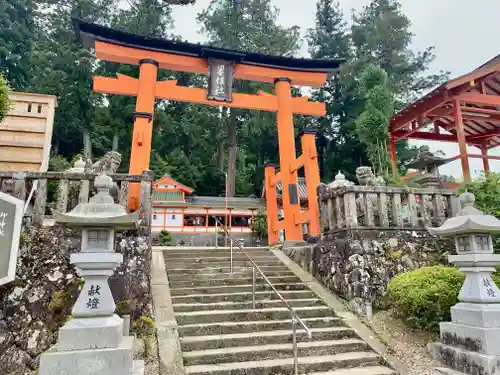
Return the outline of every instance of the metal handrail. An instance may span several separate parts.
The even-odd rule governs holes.
[[[292,320],[292,339],[294,359],[294,369],[295,375],[299,375],[298,359],[297,336],[296,337],[297,322],[300,324],[307,334],[310,340],[312,337],[312,333],[295,311],[286,301],[274,286],[270,280],[268,279],[260,268],[244,250],[239,241],[234,238],[227,229],[219,220],[215,215],[214,217],[216,224],[216,228],[218,226],[222,227],[227,236],[230,238],[230,273],[233,274],[233,242],[236,242],[238,248],[248,259],[252,265],[252,303],[253,309],[256,309],[256,270],[260,274],[265,281],[271,288],[285,307],[289,310]],[[216,247],[217,245],[217,229],[216,231]]]

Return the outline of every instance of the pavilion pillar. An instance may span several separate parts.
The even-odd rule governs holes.
[[[144,59],[140,61],[139,74],[139,86],[136,103],[136,112],[134,112],[134,123],[130,161],[129,173],[139,175],[149,168],[151,149],[153,119],[155,99],[155,90],[157,79],[158,63],[150,59]],[[140,183],[129,183],[129,192],[128,207],[130,211],[134,211],[139,208],[140,200]]]
[[[278,228],[278,209],[277,200],[276,185],[272,183],[275,175],[275,164],[267,164],[264,166],[265,172],[265,193],[266,205],[267,217],[268,237],[268,241],[269,245],[278,243],[278,237],[279,233]]]
[[[464,181],[470,181],[471,177],[469,164],[468,157],[467,146],[464,128],[463,119],[460,103],[460,100],[454,98],[453,103],[453,113],[455,122],[455,126],[459,148],[461,162]]]
[[[315,141],[316,131],[302,131],[301,143],[302,145],[302,151],[304,158],[304,168],[308,198],[309,230],[309,235],[316,237],[320,235],[321,229],[320,230],[319,213],[318,198],[317,189],[320,183],[320,176],[317,150]]]
[[[392,170],[392,175],[394,179],[397,175],[397,170],[398,172],[397,165],[397,160],[396,143],[395,139],[391,137],[390,140],[390,155]]]
[[[490,173],[490,169],[488,155],[488,149],[486,144],[484,144],[481,146],[481,150],[483,165],[484,172],[487,177]]]
[[[291,79],[282,77],[275,80],[276,92],[278,107],[277,115],[278,129],[278,138],[280,162],[280,170],[282,186],[282,193],[283,201],[285,240],[298,241],[303,241],[302,228],[300,222],[297,226],[295,219],[300,216],[300,202],[297,183],[297,171],[292,171],[292,162],[296,161],[295,139],[293,117],[291,87]]]

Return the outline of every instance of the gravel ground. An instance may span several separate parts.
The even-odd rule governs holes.
[[[409,375],[443,375],[434,368],[440,365],[431,359],[427,351],[427,343],[439,340],[438,335],[425,332],[414,331],[399,320],[391,316],[390,312],[386,311],[375,312],[372,322],[365,322],[389,348],[391,348],[395,356],[400,360],[407,365],[410,370]]]
[[[144,375],[159,375],[159,359],[158,354],[157,341],[156,336],[152,336],[144,339],[140,338],[135,338],[135,345],[134,359],[141,359],[145,361],[145,366]]]

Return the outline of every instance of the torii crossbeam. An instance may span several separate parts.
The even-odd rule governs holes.
[[[74,24],[85,46],[94,48],[98,59],[126,64],[139,65],[139,79],[119,74],[115,77],[94,77],[94,91],[102,93],[137,96],[129,171],[132,174],[140,174],[149,168],[151,149],[154,104],[156,99],[163,99],[217,106],[277,112],[280,167],[279,175],[266,170],[266,182],[271,190],[277,179],[282,181],[284,221],[278,222],[276,196],[267,200],[269,236],[270,243],[277,242],[277,230],[284,229],[287,240],[302,240],[302,223],[309,223],[310,234],[316,236],[320,231],[316,188],[319,183],[319,173],[314,136],[309,132],[302,140],[304,155],[296,158],[293,114],[320,116],[326,115],[325,103],[312,102],[306,97],[292,98],[291,85],[319,87],[325,83],[328,73],[338,70],[341,60],[313,60],[278,57],[221,49],[200,45],[138,36],[74,19]],[[208,75],[208,89],[179,86],[175,80],[157,81],[159,68]],[[275,84],[275,95],[260,91],[257,95],[232,93],[233,79],[241,79]],[[300,212],[297,187],[297,172],[300,167],[305,167],[309,209],[306,214]],[[129,188],[128,208],[133,211],[139,207],[140,186],[132,183]]]

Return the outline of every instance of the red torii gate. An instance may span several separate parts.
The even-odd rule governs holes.
[[[397,170],[396,142],[401,139],[431,140],[445,142],[457,142],[461,153],[450,160],[461,159],[463,177],[465,181],[470,181],[471,177],[468,158],[482,158],[485,174],[490,174],[489,160],[500,160],[500,156],[487,155],[489,150],[500,145],[500,54],[472,72],[448,81],[399,112],[392,118],[389,125],[390,137],[390,151],[394,174]],[[481,155],[467,153],[467,145],[475,146],[481,148]],[[432,124],[434,128],[430,131],[423,131],[425,127]]]
[[[307,97],[293,98],[291,92],[291,85],[319,87],[326,83],[327,73],[337,71],[342,60],[319,60],[297,59],[256,54],[135,35],[74,19],[74,24],[85,46],[94,48],[97,58],[118,63],[139,65],[139,79],[119,74],[116,78],[104,77],[94,77],[94,91],[111,94],[137,96],[130,162],[130,174],[140,174],[149,168],[155,99],[162,99],[182,101],[217,106],[223,106],[277,112],[280,171],[277,175],[272,168],[266,168],[266,188],[271,192],[278,179],[283,183],[284,221],[278,221],[276,195],[267,194],[267,207],[269,238],[270,243],[276,242],[279,230],[284,229],[287,240],[302,240],[302,223],[309,223],[311,236],[320,235],[319,214],[316,188],[319,184],[319,172],[314,134],[307,132],[302,138],[303,155],[296,157],[293,114],[323,116],[326,112],[325,103],[310,102]],[[179,86],[175,80],[157,81],[158,69],[164,69],[208,75],[208,89]],[[260,91],[257,95],[233,93],[232,88],[234,78],[275,84],[275,95]],[[309,211],[301,214],[297,188],[297,170],[304,166],[308,190]],[[131,211],[139,207],[140,189],[139,184],[130,184],[128,206]]]

